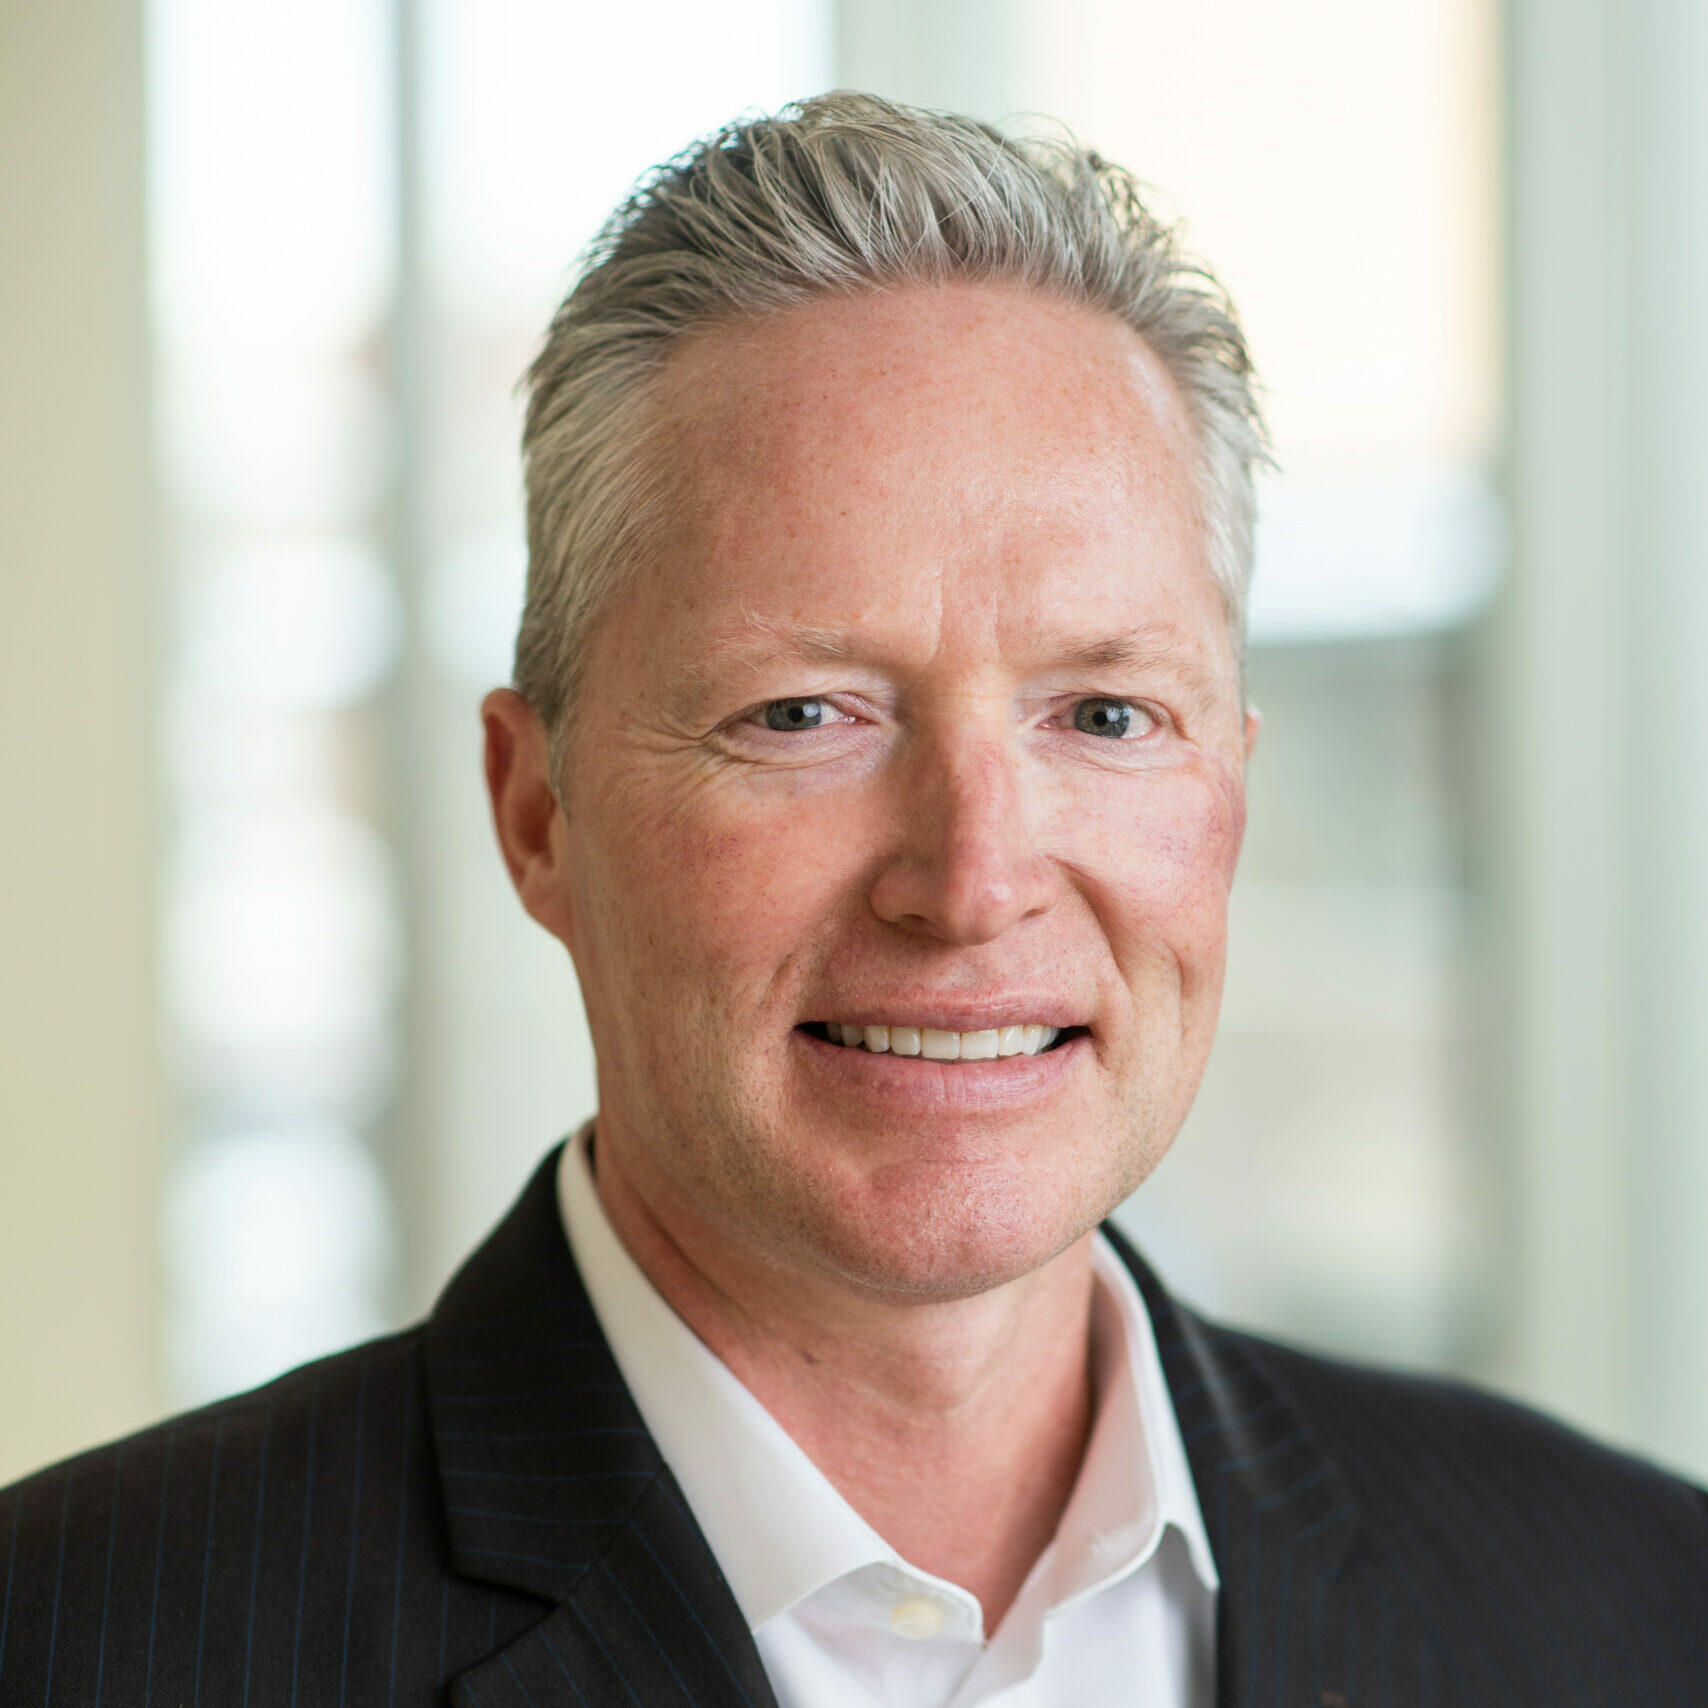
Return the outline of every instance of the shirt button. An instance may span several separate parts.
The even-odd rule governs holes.
[[[944,1624],[945,1610],[938,1601],[922,1597],[905,1599],[896,1604],[891,1613],[890,1622],[894,1633],[909,1639],[926,1639],[936,1636]]]

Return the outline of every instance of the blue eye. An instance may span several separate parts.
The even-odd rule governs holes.
[[[769,702],[764,709],[764,720],[768,728],[779,731],[798,731],[815,729],[822,726],[832,714],[832,709],[824,701],[813,698],[796,698]]]
[[[1073,720],[1075,729],[1086,734],[1115,738],[1125,736],[1131,727],[1133,710],[1129,703],[1105,698],[1094,698],[1080,701],[1074,709]]]

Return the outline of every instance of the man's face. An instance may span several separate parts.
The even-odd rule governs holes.
[[[705,1264],[722,1253],[892,1296],[964,1295],[1025,1274],[1070,1245],[1146,1176],[1183,1122],[1210,1046],[1222,980],[1227,896],[1241,838],[1246,732],[1225,609],[1206,566],[1188,421],[1161,365],[1114,319],[1008,288],[957,285],[854,296],[707,333],[677,348],[661,382],[679,494],[662,547],[594,630],[566,768],[561,895],[549,909],[579,971],[599,1060],[601,1149],[678,1243]],[[1045,1051],[953,1062],[847,1045],[840,1027],[885,1027],[903,1049],[921,1032],[998,1035],[1025,1025],[1060,1029]]]

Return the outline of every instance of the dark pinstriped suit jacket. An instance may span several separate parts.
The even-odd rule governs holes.
[[[563,1239],[554,1192],[554,1153],[501,1227],[453,1281],[426,1325],[309,1366],[265,1387],[52,1468],[0,1494],[0,1708],[217,1708],[454,1703],[467,1708],[770,1707],[770,1688],[734,1600],[617,1373]],[[1701,1493],[1521,1411],[1463,1389],[1351,1369],[1209,1326],[1174,1304],[1123,1246],[1148,1301],[1221,1576],[1218,1702],[1231,1708],[1708,1708],[1708,1505]]]

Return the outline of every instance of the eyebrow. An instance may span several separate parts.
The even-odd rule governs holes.
[[[1148,668],[1178,663],[1179,651],[1170,645],[1171,631],[1157,628],[1141,628],[1121,635],[1104,638],[1067,650],[1060,661],[1067,666],[1095,671]]]
[[[1092,641],[1061,653],[1057,667],[1096,673],[1164,672],[1173,677],[1194,704],[1194,710],[1200,713],[1214,704],[1218,688],[1218,672],[1192,648],[1183,647],[1172,630],[1159,626],[1143,626],[1125,633]]]
[[[715,690],[731,664],[753,671],[774,660],[787,657],[810,663],[837,663],[855,660],[862,652],[855,638],[845,632],[820,626],[796,624],[747,611],[740,626],[714,636],[703,658],[683,663],[676,672],[670,695],[681,706],[691,706]]]
[[[784,656],[807,663],[844,663],[860,659],[865,653],[859,632],[792,622],[749,612],[738,629],[717,638],[706,659],[682,665],[676,685],[683,700],[690,701],[712,690],[721,675],[731,664],[753,670]],[[1172,628],[1147,624],[1123,633],[1068,646],[1040,664],[1047,671],[1115,672],[1165,670],[1177,677],[1187,692],[1202,702],[1214,698],[1216,674],[1180,643]]]
[[[802,658],[810,662],[842,662],[858,657],[861,649],[856,638],[845,631],[809,624],[797,624],[748,612],[745,625],[746,634],[756,639],[768,639],[774,643],[774,650],[760,654],[756,648],[751,649],[754,656],[767,658],[785,654]]]

